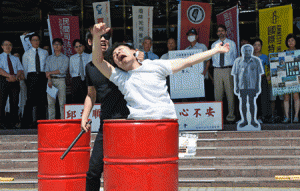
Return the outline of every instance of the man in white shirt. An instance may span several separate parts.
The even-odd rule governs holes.
[[[11,54],[12,48],[12,43],[8,40],[3,40],[1,46],[4,52],[0,56],[0,129],[4,129],[7,127],[11,128],[16,126],[19,122],[18,113],[18,108],[19,98],[20,86],[19,81],[24,79],[23,67],[19,59]],[[10,105],[10,109],[11,119],[5,119],[5,106],[7,101],[8,95],[11,98],[9,99]]]
[[[146,36],[143,41],[142,46],[143,44],[144,59],[148,59],[152,60],[159,59],[159,58],[156,54],[151,51],[151,48],[153,44],[152,39],[151,37],[147,36]]]
[[[89,63],[90,59],[90,54],[88,54],[84,52],[85,48],[84,44],[81,40],[77,39],[73,41],[73,46],[77,54],[74,55],[70,57],[70,65],[69,70],[71,77],[71,85],[72,103],[83,104],[87,94],[87,89],[85,77],[86,77],[85,66]]]
[[[35,111],[35,120],[46,119],[46,114],[47,110],[46,109],[47,101],[46,92],[47,80],[45,72],[45,62],[49,52],[43,49],[39,48],[40,42],[40,37],[36,34],[34,34],[29,37],[29,39],[32,45],[32,48],[26,51],[23,56],[23,64],[26,81],[27,89],[27,100],[24,113],[24,120],[26,120],[24,125],[28,127],[27,125],[36,128],[36,120],[33,124],[33,115],[32,117],[33,110]],[[34,106],[37,110],[34,110]]]
[[[222,54],[217,54],[213,56],[212,57],[212,62],[214,69],[214,75],[213,77],[214,81],[215,101],[222,101],[223,99],[224,92],[226,92],[227,99],[228,103],[228,114],[226,118],[226,120],[230,123],[234,122],[235,120],[234,109],[234,91],[233,78],[231,75],[232,66],[234,62],[237,57],[237,51],[235,42],[231,40],[226,38],[227,34],[227,30],[225,26],[220,24],[217,28],[217,34],[219,38],[219,40],[218,40],[212,44],[211,48],[213,48],[218,44],[222,42],[225,44],[228,43],[230,47],[230,51],[226,53]]]
[[[170,51],[176,50],[176,45],[177,47],[176,42],[176,40],[172,37],[170,37],[167,42],[167,47],[169,52]],[[169,54],[168,52],[164,54],[163,54],[160,59],[168,60],[169,58]]]

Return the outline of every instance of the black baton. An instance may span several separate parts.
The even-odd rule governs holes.
[[[75,138],[71,144],[63,154],[60,158],[62,161],[65,157],[76,143],[85,132],[85,131],[83,128],[81,131],[76,138]],[[87,122],[87,124],[91,124],[93,122],[91,120]]]

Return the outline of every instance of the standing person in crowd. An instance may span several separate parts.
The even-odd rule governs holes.
[[[88,91],[84,104],[84,110],[82,115],[82,119],[81,126],[87,132],[91,127],[88,123],[87,125],[88,118],[95,103],[101,103],[100,127],[94,143],[94,148],[90,160],[89,165],[89,169],[87,173],[86,184],[86,191],[99,191],[100,187],[100,182],[101,174],[103,171],[103,119],[126,119],[129,113],[124,97],[116,86],[105,77],[103,75],[95,66],[92,62],[91,62],[86,65],[86,77],[87,81]],[[107,50],[109,46],[110,33],[105,33],[107,34],[100,37],[101,44],[101,48],[105,57],[107,57]],[[90,47],[92,45],[93,37],[90,32],[87,36],[87,42]],[[142,52],[137,58],[143,60],[144,56]]]
[[[260,104],[260,109],[258,109],[258,119],[261,115],[261,120],[262,121],[258,120],[260,123],[265,122],[269,122],[272,113],[269,112],[273,109],[271,109],[270,98],[270,90],[269,86],[268,81],[270,81],[270,65],[268,56],[264,54],[261,53],[263,43],[261,39],[254,39],[253,44],[254,52],[254,56],[256,56],[260,58],[264,72],[264,73],[261,77],[261,93],[258,98],[259,106]]]
[[[223,100],[224,90],[224,88],[226,93],[228,104],[228,114],[226,118],[227,122],[231,123],[235,121],[234,108],[234,93],[233,76],[231,76],[232,65],[237,57],[237,53],[236,46],[235,42],[227,38],[226,39],[227,34],[227,30],[225,26],[223,25],[218,25],[217,30],[217,34],[219,38],[219,40],[218,40],[212,44],[211,48],[213,49],[218,43],[228,43],[230,47],[230,51],[225,53],[217,54],[215,54],[212,58],[212,62],[214,69],[214,75],[213,77],[214,85],[215,101],[221,101]]]
[[[132,47],[126,44],[115,44],[109,56],[110,63],[104,60],[101,45],[100,36],[106,33],[110,29],[105,27],[105,23],[99,23],[94,26],[93,33],[94,37],[93,42],[93,63],[101,73],[111,81],[116,84],[125,97],[130,113],[127,119],[132,119],[136,120],[143,119],[172,119],[177,118],[174,105],[167,92],[166,81],[166,76],[173,74],[193,65],[203,61],[215,54],[220,53],[224,53],[229,51],[229,43],[222,46],[220,42],[214,49],[201,53],[196,54],[184,59],[166,60],[144,60],[143,62],[139,62],[135,56],[136,50]]]
[[[58,38],[55,38],[52,43],[53,48],[54,50],[54,54],[47,57],[46,62],[45,70],[46,74],[46,76],[48,79],[48,85],[51,89],[53,86],[58,89],[58,95],[57,93],[60,109],[60,118],[64,120],[64,104],[66,104],[66,83],[65,79],[69,64],[69,58],[61,52],[63,43],[62,39]],[[47,94],[48,104],[48,113],[49,119],[55,119],[56,113],[55,109],[56,99]]]
[[[170,37],[167,41],[167,45],[168,51],[171,51],[176,50],[176,45],[177,47],[176,40],[172,37]],[[168,52],[164,54],[163,54],[160,59],[168,60],[169,58],[169,54]]]
[[[199,43],[197,42],[198,38],[198,35],[196,29],[192,28],[186,33],[188,40],[190,43],[190,45],[184,50],[200,49],[204,52],[205,51],[207,51],[207,47],[203,43]],[[207,88],[213,84],[209,82],[209,76],[210,76],[209,72],[210,60],[206,60],[205,62],[204,60],[204,66],[202,74],[204,75],[204,79],[205,95],[205,99],[208,99],[208,96],[211,91]]]
[[[153,44],[152,38],[148,36],[146,36],[143,40],[143,44],[142,42],[143,48],[145,50],[143,50],[145,57],[144,55],[144,59],[148,59],[152,60],[159,59],[159,58],[156,54],[151,51],[151,48]]]
[[[285,94],[284,97],[284,114],[285,116],[282,122],[285,123],[291,122],[290,121],[290,117],[289,113],[290,109],[289,107],[290,103],[289,104],[290,99],[290,95],[289,94]],[[292,33],[287,35],[285,43],[288,48],[287,52],[288,51],[291,51],[296,50],[297,41],[296,43],[296,41],[297,37],[293,34]],[[300,122],[299,121],[299,111],[300,107],[299,102],[299,93],[297,92],[298,93],[293,93],[294,103],[294,105],[295,113],[293,122],[296,123]]]
[[[19,95],[20,89],[20,85],[19,81],[24,79],[23,67],[22,66],[19,58],[14,56],[11,54],[12,48],[12,44],[10,40],[3,40],[1,46],[4,52],[0,54],[0,128],[4,129],[9,126],[9,128],[14,127],[20,127],[19,122],[18,111]],[[8,96],[9,96],[11,119],[5,119],[5,107]]]
[[[72,103],[84,103],[85,98],[87,93],[86,81],[85,78],[86,74],[85,71],[85,67],[90,60],[90,54],[88,54],[84,52],[85,48],[84,44],[81,40],[77,39],[73,41],[73,46],[77,54],[71,56],[70,59],[70,63],[69,72],[71,76],[71,84]]]
[[[33,121],[33,110],[35,114],[35,120],[46,119],[46,92],[47,80],[45,72],[45,63],[48,53],[46,50],[39,48],[40,42],[40,37],[35,33],[28,37],[33,47],[25,52],[22,59],[26,81],[27,91],[27,100],[25,108],[24,115],[25,124],[30,126],[36,128],[36,121]],[[36,108],[36,110],[33,109]]]

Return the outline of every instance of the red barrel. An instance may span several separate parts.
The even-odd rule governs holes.
[[[103,138],[104,150],[104,190],[115,191],[128,191],[132,190],[145,191],[178,191],[178,125],[177,120],[169,119],[164,120],[104,120]]]
[[[75,119],[73,120],[39,120],[38,123],[38,190],[45,191],[53,191],[57,190],[62,191],[69,191],[73,190],[80,191],[85,191],[86,183],[86,173],[88,170],[90,155],[90,133],[84,133],[82,136],[63,160],[59,159],[81,131],[81,119]]]

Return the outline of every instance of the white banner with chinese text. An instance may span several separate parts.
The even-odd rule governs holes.
[[[67,119],[81,119],[84,107],[84,105],[82,104],[65,104],[64,107],[64,118]],[[101,105],[99,104],[95,104],[90,114],[89,119],[91,119],[92,120],[91,129],[92,132],[97,132],[99,129],[100,125],[100,121]]]
[[[153,20],[153,7],[145,6],[134,6],[132,7],[133,19],[133,39],[134,47],[140,50],[143,50],[142,42],[144,37],[148,36],[152,38]]]
[[[223,115],[222,102],[197,102],[193,103],[176,103],[175,106],[177,116],[179,125],[179,130],[181,131],[196,130],[222,130],[223,128]]]
[[[170,75],[170,95],[172,99],[190,98],[199,97],[205,97],[204,84],[204,77],[202,73],[204,69],[204,65],[202,61],[201,63],[193,65],[193,66],[186,68],[176,73],[177,74]],[[169,51],[169,59],[185,58],[194,54],[202,52],[202,49],[194,49],[190,50],[187,50]]]

